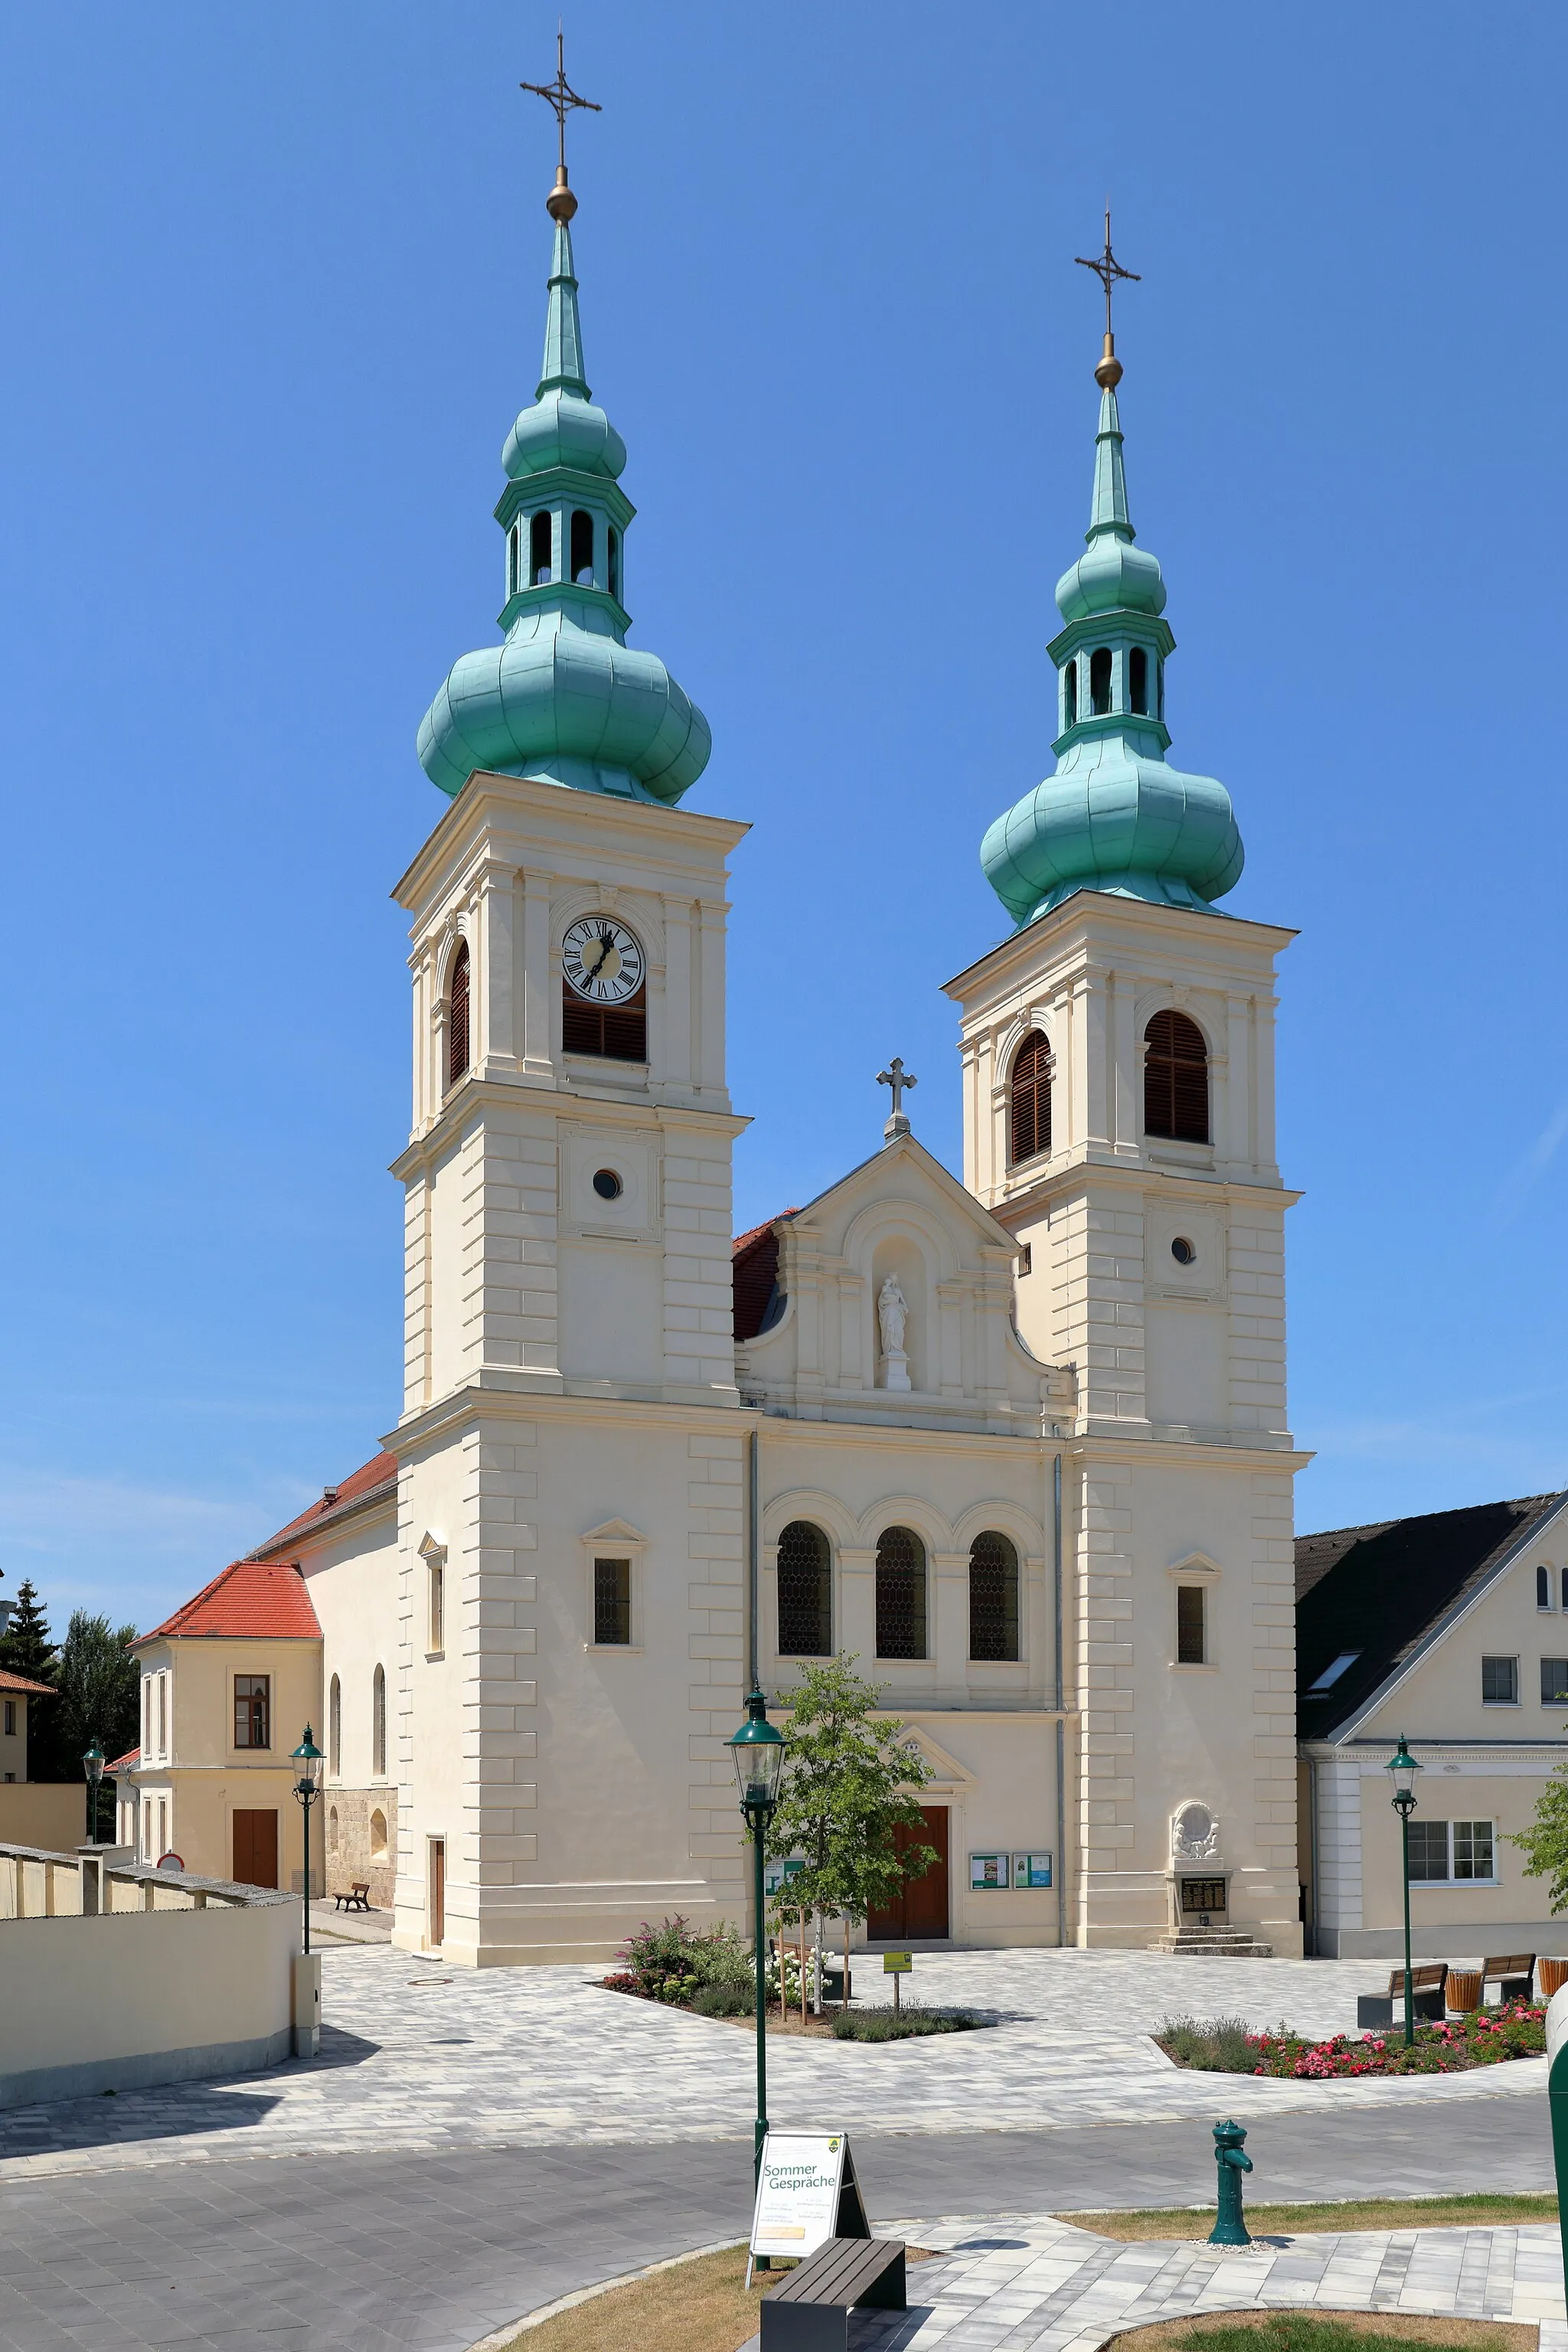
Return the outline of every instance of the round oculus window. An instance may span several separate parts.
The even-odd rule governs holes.
[[[1192,1241],[1184,1236],[1178,1236],[1173,1240],[1171,1246],[1172,1255],[1180,1265],[1190,1266],[1195,1262],[1197,1252]]]
[[[603,1168],[595,1172],[592,1181],[594,1190],[604,1200],[612,1201],[620,1197],[624,1189],[622,1179],[614,1170]]]

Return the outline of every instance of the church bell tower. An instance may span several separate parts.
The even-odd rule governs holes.
[[[1128,502],[1110,298],[1118,277],[1108,223],[1101,276],[1107,308],[1088,548],[1058,583],[1056,769],[985,834],[981,863],[1014,925],[1008,938],[948,986],[961,1009],[965,1183],[1017,1240],[1016,1321],[1036,1356],[1076,1368],[1079,1409],[1068,1457],[1072,1658],[1068,1718],[1077,1852],[1074,1933],[1079,1942],[1139,1945],[1205,1923],[1279,1952],[1300,1951],[1295,1837],[1292,1476],[1300,1463],[1286,1422],[1283,1221],[1289,1202],[1274,1159],[1274,961],[1294,934],[1218,910],[1243,869],[1242,839],[1224,785],[1169,765],[1165,671],[1174,647],[1159,562],[1137,542]],[[1218,1824],[1203,1872],[1182,1868],[1177,1817],[1196,1804]],[[1207,1907],[1189,1919],[1183,1888],[1201,1888]]]

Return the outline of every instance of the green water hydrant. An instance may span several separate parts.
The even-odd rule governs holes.
[[[1218,2178],[1216,2221],[1207,2242],[1214,2245],[1246,2247],[1252,2242],[1244,2220],[1241,2174],[1254,2168],[1244,2150],[1246,2130],[1232,2119],[1213,2126]]]

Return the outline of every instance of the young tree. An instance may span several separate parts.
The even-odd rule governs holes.
[[[1549,1905],[1553,1915],[1568,1908],[1568,1762],[1559,1764],[1550,1775],[1537,1801],[1531,1825],[1522,1832],[1506,1833],[1506,1841],[1521,1848],[1526,1853],[1525,1874],[1550,1878]]]
[[[81,1776],[81,1755],[95,1739],[108,1762],[136,1744],[139,1737],[140,1669],[130,1646],[137,1635],[133,1623],[113,1628],[108,1618],[78,1610],[72,1613],[58,1661],[56,1683],[59,1695],[50,1709],[55,1718],[54,1753],[60,1769],[54,1777],[71,1780]],[[106,1792],[100,1789],[100,1810],[104,1811]]]
[[[896,1718],[876,1719],[881,1691],[855,1672],[856,1657],[841,1654],[825,1664],[804,1666],[800,1685],[788,1702],[792,1710],[780,1799],[770,1827],[769,1850],[775,1858],[803,1854],[805,1868],[787,1882],[787,1908],[837,1914],[845,1923],[847,2001],[848,1927],[891,1899],[907,1881],[920,1877],[938,1858],[933,1847],[898,1835],[922,1827],[922,1813],[913,1793],[931,1778],[930,1766]]]
[[[0,1667],[33,1681],[55,1687],[57,1681],[57,1654],[50,1630],[33,1582],[26,1579],[18,1588],[16,1601],[6,1633],[0,1639]],[[26,1776],[33,1780],[51,1780],[65,1777],[57,1768],[57,1737],[54,1720],[58,1702],[33,1697],[27,1706]]]

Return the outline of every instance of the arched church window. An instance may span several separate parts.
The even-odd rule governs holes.
[[[1010,1076],[1008,1154],[1009,1163],[1015,1165],[1051,1150],[1051,1085],[1054,1061],[1045,1034],[1034,1029],[1022,1041],[1014,1058]]]
[[[451,966],[448,985],[448,1009],[447,1047],[447,1084],[449,1088],[468,1071],[469,1065],[469,951],[467,940],[460,941]]]
[[[1063,720],[1064,731],[1077,723],[1079,697],[1078,688],[1078,666],[1076,656],[1065,665],[1062,674],[1063,681]]]
[[[1019,1562],[1016,1547],[1005,1534],[991,1529],[977,1536],[971,1547],[969,1582],[970,1628],[969,1655],[973,1661],[1016,1662],[1019,1659]]]
[[[923,1659],[927,1654],[927,1567],[925,1548],[919,1535],[905,1526],[893,1526],[884,1530],[878,1543],[875,1594],[877,1657],[888,1659]]]
[[[386,1684],[384,1667],[378,1664],[374,1671],[373,1685],[373,1737],[372,1765],[374,1777],[384,1778],[386,1773]]]
[[[1163,684],[1163,656],[1156,658],[1156,705],[1155,715],[1163,721],[1164,710]]]
[[[1144,1124],[1146,1135],[1199,1143],[1210,1142],[1210,1128],[1207,1054],[1203,1034],[1194,1022],[1184,1013],[1169,1010],[1154,1014],[1145,1030]]]
[[[534,514],[530,524],[530,582],[531,585],[548,584],[551,579],[552,546],[552,519],[548,511]]]
[[[329,1696],[329,1734],[328,1771],[334,1777],[340,1776],[342,1769],[342,1693],[340,1677],[335,1673],[331,1679]]]
[[[779,1538],[777,1574],[778,1609],[778,1646],[781,1655],[824,1657],[832,1655],[831,1552],[826,1531],[812,1523],[796,1520],[786,1526]]]
[[[1145,649],[1140,646],[1131,648],[1129,658],[1129,695],[1131,710],[1137,714],[1146,714],[1148,709],[1148,657]]]
[[[1110,648],[1103,646],[1093,649],[1090,659],[1090,692],[1092,715],[1107,715],[1111,706],[1111,680],[1112,656]]]
[[[514,521],[508,534],[507,544],[507,594],[509,598],[517,592],[521,584],[521,526],[520,521]]]
[[[570,527],[570,577],[576,584],[594,585],[594,519],[588,511],[578,509],[572,512]]]
[[[606,539],[607,555],[607,578],[608,591],[611,595],[618,598],[620,592],[619,569],[619,541],[617,531],[612,527],[608,527]]]

